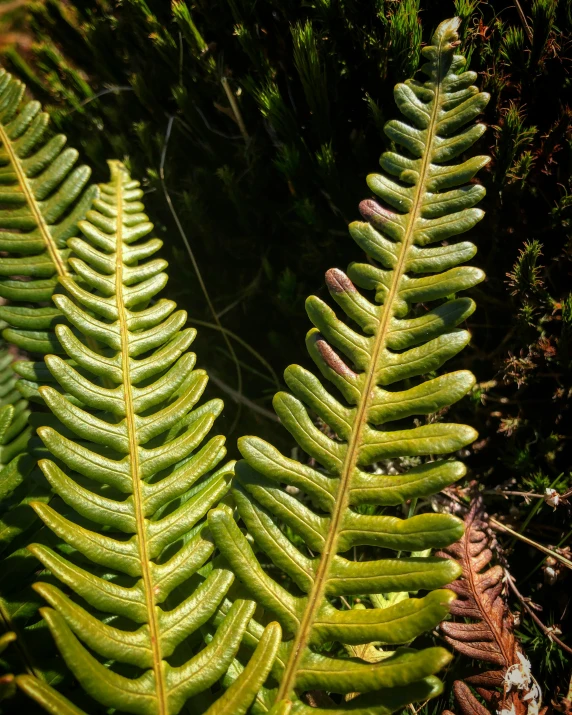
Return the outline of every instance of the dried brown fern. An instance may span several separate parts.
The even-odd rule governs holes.
[[[482,498],[476,496],[465,519],[465,533],[461,539],[439,555],[455,559],[462,565],[463,575],[449,586],[458,596],[449,609],[452,615],[459,617],[458,621],[443,622],[440,627],[446,640],[455,650],[469,658],[493,665],[493,669],[479,672],[464,679],[455,681],[453,688],[456,700],[463,715],[487,715],[504,709],[515,715],[527,715],[530,705],[539,701],[539,689],[530,674],[529,665],[514,634],[514,620],[507,604],[503,569],[501,565],[490,566],[493,556],[493,538],[489,530],[483,508]],[[478,693],[487,707],[479,702],[470,687]],[[452,715],[448,710],[442,715]]]

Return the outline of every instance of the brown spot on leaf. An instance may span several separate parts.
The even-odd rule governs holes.
[[[331,268],[325,273],[325,278],[328,289],[333,293],[355,292],[356,290],[355,286],[344,272],[336,268]]]
[[[357,375],[337,354],[330,346],[325,339],[319,337],[316,341],[316,347],[321,356],[328,366],[335,372],[343,377],[353,379],[357,377]]]
[[[371,223],[374,227],[383,228],[386,224],[394,221],[397,215],[392,211],[386,209],[372,199],[367,199],[360,202],[359,207],[360,212],[365,219]]]

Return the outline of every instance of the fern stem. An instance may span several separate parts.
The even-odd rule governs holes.
[[[130,370],[129,345],[129,332],[125,317],[123,270],[123,187],[121,170],[114,166],[112,178],[116,180],[117,220],[117,238],[115,258],[116,264],[116,290],[119,328],[121,344],[121,353],[126,422],[129,444],[129,459],[133,488],[133,499],[142,577],[144,587],[153,656],[153,669],[155,677],[157,704],[157,715],[167,715],[168,711],[165,685],[163,676],[161,647],[150,564],[139,474],[139,455]]]
[[[308,598],[308,604],[301,621],[275,702],[289,698],[293,690],[299,665],[310,637],[312,627],[318,611],[324,599],[327,576],[330,570],[333,559],[337,553],[337,546],[342,519],[349,507],[349,485],[358,460],[360,446],[363,442],[362,436],[375,388],[379,358],[386,346],[387,335],[400,283],[405,271],[407,256],[414,239],[414,229],[422,207],[422,202],[430,165],[438,113],[441,105],[440,93],[442,69],[441,44],[439,50],[438,73],[431,115],[428,127],[428,138],[423,155],[415,194],[397,263],[392,273],[391,284],[384,305],[364,384],[351,434],[349,438],[347,452],[341,472],[338,491],[331,519],[331,525],[316,574],[315,580]]]

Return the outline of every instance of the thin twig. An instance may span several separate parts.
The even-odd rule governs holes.
[[[250,400],[241,393],[238,392],[214,375],[210,374],[209,377],[215,385],[225,392],[236,402],[240,404],[243,404],[253,411],[274,422],[280,422],[278,416],[274,413],[270,411]]]
[[[520,525],[519,533],[523,533],[526,529],[534,517],[540,510],[545,502],[543,501],[537,501],[529,512],[521,526]],[[550,483],[549,488],[554,488],[560,476],[558,476]],[[509,545],[509,547],[513,547],[515,543],[515,539],[514,536]]]
[[[190,323],[209,328],[219,331],[227,335],[238,343],[255,357],[269,372],[278,390],[282,389],[282,386],[275,371],[265,358],[248,343],[235,333],[228,329],[223,327],[219,324],[214,324],[210,322],[197,319],[193,317],[190,319]]]
[[[522,580],[521,578],[521,583],[526,582],[542,565],[546,559],[545,556]],[[572,535],[572,530],[570,530],[559,542],[554,548],[560,548]]]
[[[228,99],[236,121],[239,127],[242,137],[247,144],[249,140],[249,136],[244,123],[238,104],[226,77],[224,75],[221,79],[221,83]]]
[[[527,21],[526,17],[520,4],[519,0],[514,0],[517,10],[526,33],[530,44],[534,43],[533,42],[533,36],[532,31]]]
[[[572,570],[572,562],[554,551],[526,537],[494,519],[493,517],[489,517],[489,521],[493,528],[497,528],[510,534],[514,537],[534,547],[558,560],[568,568]]]
[[[481,493],[488,495],[511,496],[519,496],[525,498],[537,498],[544,499],[545,495],[531,492],[511,491],[500,490],[494,489],[486,490]]]
[[[199,106],[194,103],[193,104],[196,111],[209,131],[213,133],[226,139],[233,140],[239,139],[242,137],[239,135],[230,135],[220,131],[211,127],[205,115],[201,110]],[[179,120],[182,126],[183,126],[192,134],[192,129],[187,123],[182,120]]]
[[[164,168],[168,145],[175,116],[171,116],[168,122],[163,146],[161,156],[159,174],[162,187],[166,200],[176,225],[182,238],[184,243],[202,292],[215,323],[219,328],[232,359],[236,365],[237,387],[236,391],[238,395],[242,396],[242,370],[234,349],[230,340],[223,328],[220,322],[203,279],[198,264],[185,231],[173,204],[168,190],[166,185]],[[238,408],[236,417],[231,427],[230,432],[234,430],[240,417],[243,400],[237,400]]]
[[[555,635],[552,630],[543,623],[530,606],[523,595],[519,591],[510,573],[506,569],[504,570],[507,583],[524,608],[540,629],[550,640],[554,642],[567,652],[572,654],[572,649],[568,646]]]
[[[64,116],[68,116],[74,112],[85,106],[95,100],[110,93],[117,94],[121,92],[130,91],[134,91],[134,88],[131,86],[110,86],[105,89],[98,92],[92,96],[86,99],[81,101],[77,106],[68,111],[64,113]]]

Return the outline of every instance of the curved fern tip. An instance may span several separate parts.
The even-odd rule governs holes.
[[[462,20],[460,17],[455,17],[445,20],[439,24],[433,36],[432,41],[433,45],[440,45],[443,43],[450,43],[452,48],[453,47],[457,46],[459,41],[458,34],[458,30],[461,24]]]
[[[112,183],[119,178],[124,181],[130,179],[130,173],[128,169],[124,163],[119,160],[114,159],[106,161],[108,165],[110,172],[110,179]]]

